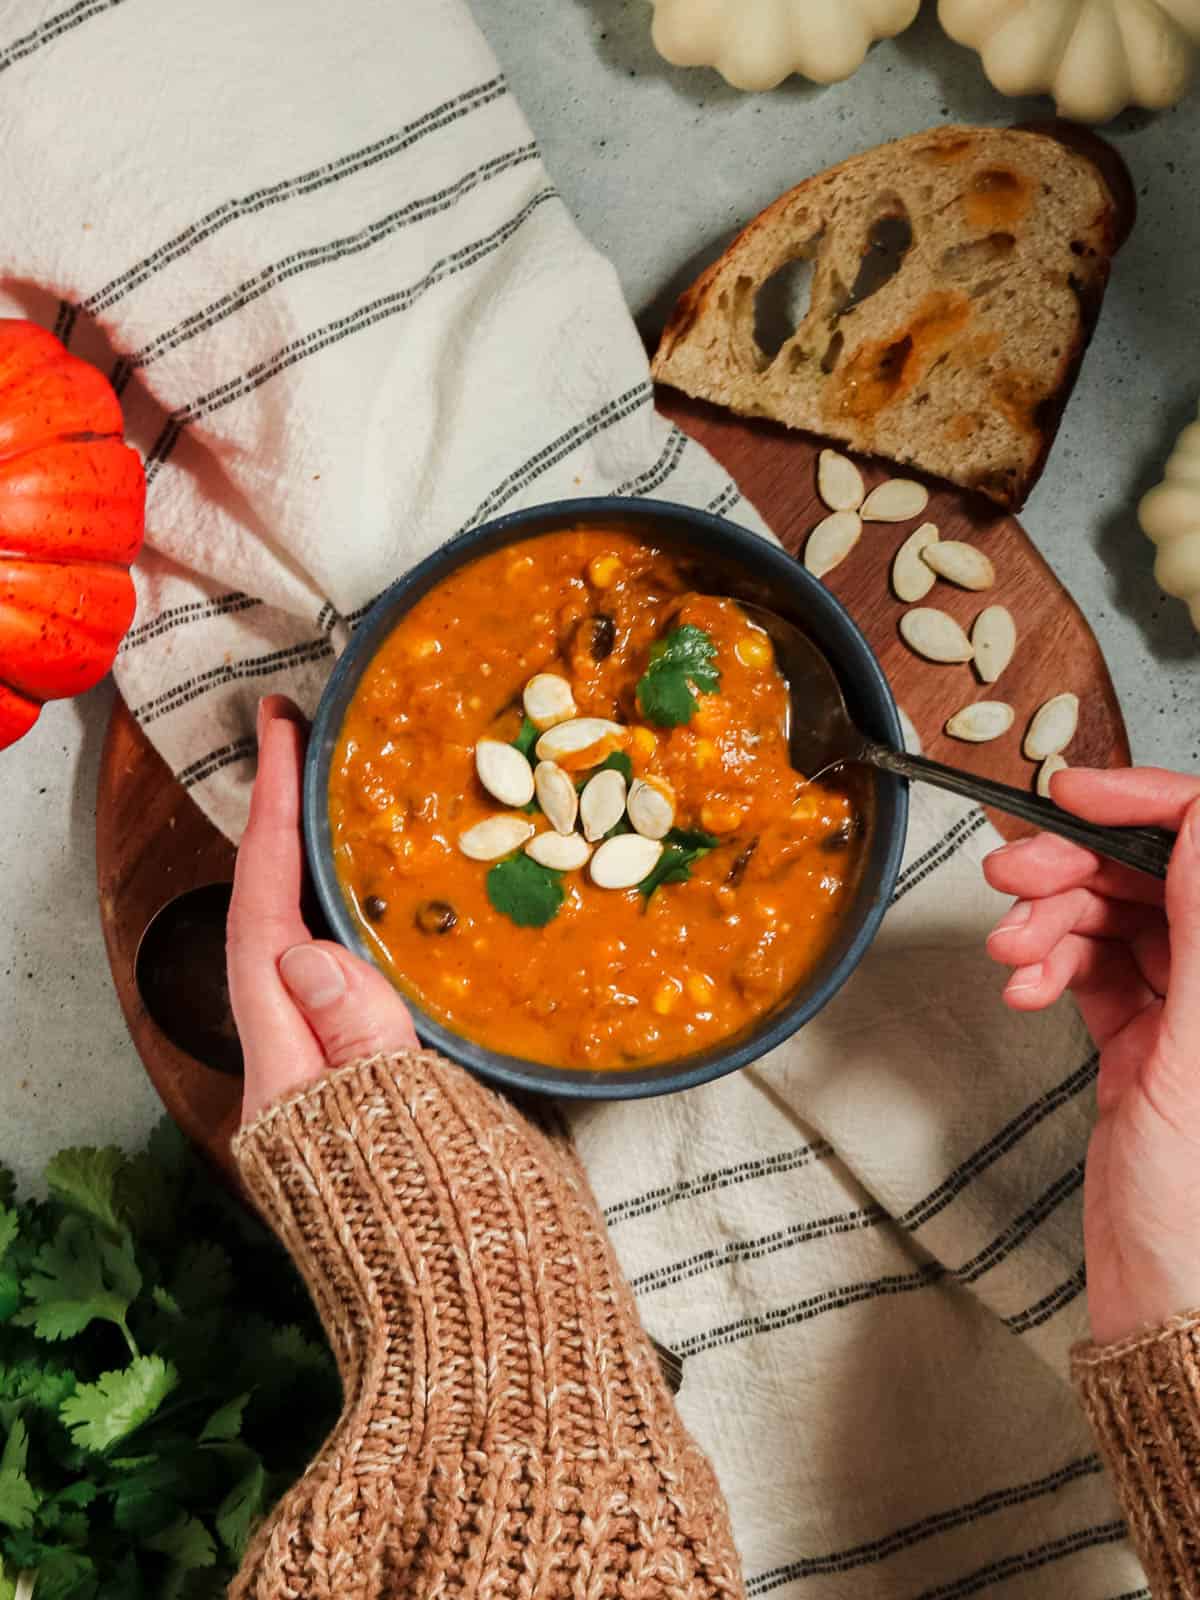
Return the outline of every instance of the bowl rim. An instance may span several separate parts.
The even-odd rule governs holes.
[[[729,554],[806,591],[805,604],[844,634],[875,697],[889,742],[903,749],[903,733],[896,701],[873,649],[842,603],[779,544],[722,516],[675,502],[640,497],[594,496],[558,500],[525,507],[456,534],[392,582],[370,604],[326,681],[310,732],[303,772],[302,827],[307,868],[321,909],[336,941],[373,965],[379,965],[350,914],[337,877],[330,846],[327,792],[332,753],[352,694],[368,664],[400,619],[392,613],[398,599],[412,596],[406,611],[434,586],[469,561],[517,539],[562,530],[564,525],[598,518],[654,521],[717,537]],[[562,1068],[498,1052],[450,1029],[400,990],[421,1042],[485,1079],[508,1090],[572,1099],[629,1100],[674,1093],[721,1078],[767,1055],[809,1022],[841,989],[868,949],[892,900],[906,841],[909,805],[907,781],[880,772],[877,780],[895,785],[895,818],[873,901],[842,955],[802,1004],[781,1009],[763,1025],[703,1052],[624,1071]]]

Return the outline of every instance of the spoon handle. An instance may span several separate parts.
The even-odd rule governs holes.
[[[927,783],[990,806],[1070,840],[1122,864],[1164,879],[1177,835],[1160,828],[1103,826],[1080,818],[1045,799],[1009,785],[958,770],[922,756],[898,751],[873,742],[866,744],[861,757],[875,767],[905,778]]]

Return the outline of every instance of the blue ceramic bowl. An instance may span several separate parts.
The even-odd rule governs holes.
[[[328,804],[330,768],[345,712],[371,659],[402,616],[425,594],[461,566],[504,545],[578,525],[619,528],[688,560],[697,569],[696,588],[763,604],[800,625],[823,650],[840,678],[851,711],[866,734],[898,747],[902,739],[896,707],[883,672],[865,639],[837,600],[798,563],[773,544],[718,517],[680,506],[648,500],[602,498],[562,501],[510,514],[452,540],[391,586],[370,608],[328,681],[312,729],[305,772],[304,827],[309,866],[319,901],[336,939],[367,960],[372,955],[344,896],[334,870]],[[779,1045],[814,1016],[846,982],[869,945],[890,902],[899,871],[907,821],[908,795],[903,782],[873,772],[873,801],[864,858],[854,897],[824,958],[806,979],[748,1030],[703,1051],[671,1061],[626,1070],[594,1071],[558,1068],[497,1052],[459,1035],[409,1002],[421,1040],[479,1075],[509,1088],[577,1098],[624,1099],[664,1094],[701,1084],[742,1067]]]

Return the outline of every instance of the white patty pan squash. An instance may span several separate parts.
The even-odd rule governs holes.
[[[757,91],[771,89],[795,72],[822,84],[848,78],[862,63],[871,44],[878,38],[893,36],[909,26],[918,12],[920,0],[655,0],[653,39],[659,53],[676,66],[714,66],[733,87]]]
[[[1200,420],[1184,428],[1167,463],[1163,481],[1144,496],[1138,509],[1143,532],[1159,547],[1154,574],[1163,591],[1188,603],[1194,625],[1200,630]]]
[[[1188,88],[1200,39],[1200,0],[939,0],[939,18],[949,36],[979,52],[986,75],[1004,95],[1053,94],[1060,114],[1081,122],[1106,122],[1129,104],[1160,110],[1178,101]]]

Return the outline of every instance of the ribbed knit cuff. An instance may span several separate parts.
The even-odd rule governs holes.
[[[1072,1377],[1112,1476],[1156,1600],[1200,1600],[1200,1310],[1171,1319],[1164,1326],[1108,1346],[1078,1345],[1072,1353]]]
[[[741,1600],[742,1589],[725,1507],[709,1465],[681,1427],[581,1172],[560,1146],[458,1068],[430,1053],[413,1051],[366,1060],[332,1073],[259,1117],[235,1141],[238,1163],[252,1196],[304,1273],[338,1358],[346,1397],[342,1417],[317,1459],[256,1536],[231,1593],[233,1600],[386,1600],[525,1592],[597,1600]]]

